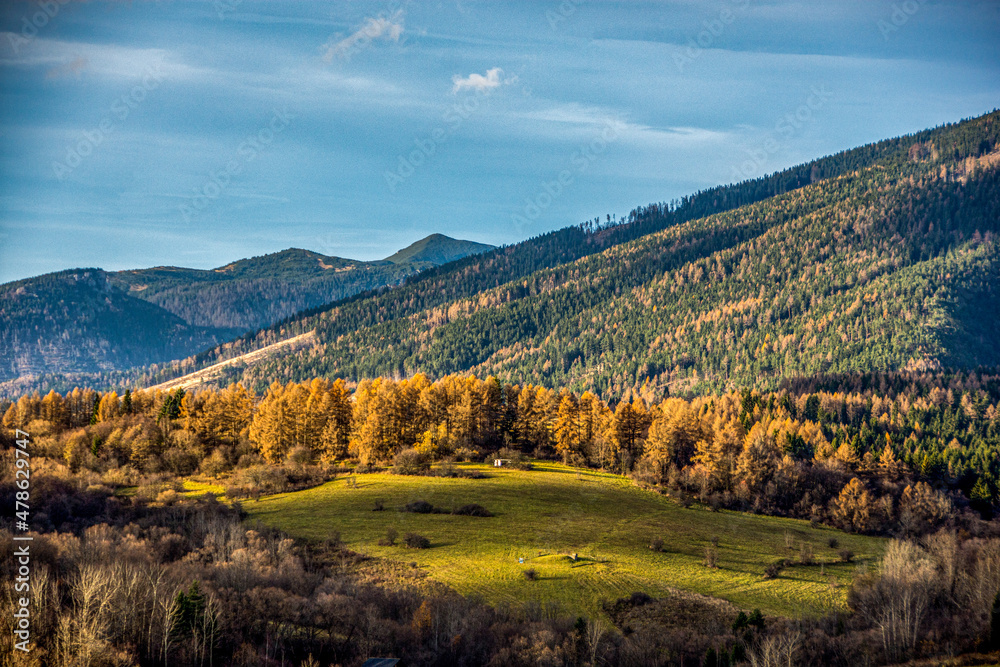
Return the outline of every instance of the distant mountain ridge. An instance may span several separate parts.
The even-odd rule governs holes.
[[[436,265],[442,265],[465,257],[482,253],[494,249],[494,246],[468,241],[458,240],[439,234],[433,234],[418,241],[386,258],[386,261],[396,264],[411,263],[430,263]]]
[[[237,334],[238,330],[194,326],[158,306],[130,296],[113,285],[107,272],[92,268],[69,270],[6,284],[0,288],[0,377],[7,379],[58,371],[69,373],[109,371],[131,366],[171,360],[205,347],[222,343]]]
[[[435,234],[400,251],[398,259],[369,261],[345,259],[296,248],[236,261],[211,270],[166,266],[110,273],[97,268],[72,269],[0,285],[0,381],[49,373],[107,372],[179,359],[312,308],[362,292],[398,284],[416,273],[469,254],[491,250],[492,246]]]

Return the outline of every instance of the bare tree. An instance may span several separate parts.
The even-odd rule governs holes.
[[[801,642],[801,632],[797,629],[766,637],[757,645],[751,648],[747,653],[747,657],[752,667],[791,667],[795,664],[794,658]]]
[[[597,663],[597,658],[601,642],[606,630],[604,622],[599,619],[594,619],[587,624],[587,640],[591,667],[596,667]]]

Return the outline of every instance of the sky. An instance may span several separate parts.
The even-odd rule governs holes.
[[[841,0],[834,2],[758,0],[601,1],[597,0],[256,2],[251,0],[2,2],[0,21],[0,283],[79,266],[116,270],[164,265],[209,268],[291,247],[355,259],[380,259],[433,232],[500,246],[606,215],[622,217],[635,207],[762,175],[844,149],[985,113],[1000,106],[1000,2]]]

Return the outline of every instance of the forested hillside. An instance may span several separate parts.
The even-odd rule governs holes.
[[[850,151],[760,180],[700,193],[681,202],[638,209],[621,225],[584,224],[435,270],[389,292],[356,297],[309,316],[297,318],[192,361],[197,366],[298,333],[316,330],[315,347],[231,373],[259,391],[276,378],[405,376],[421,370],[437,376],[469,370],[517,382],[532,382],[618,396],[641,390],[660,392],[774,386],[783,377],[835,372],[970,367],[999,364],[1000,314],[997,291],[1000,178],[997,170],[1000,117],[996,114]],[[151,380],[172,374],[170,370],[146,376]]]
[[[338,300],[365,291],[397,284],[409,276],[434,266],[492,249],[489,245],[453,239],[437,234],[423,239],[385,260],[365,261],[345,259],[294,248],[263,256],[241,260],[213,270],[201,270],[167,267],[111,273],[111,282],[135,297],[154,303],[196,325],[233,328],[245,331],[265,327],[301,311]]]
[[[9,379],[58,369],[67,372],[95,372],[170,360],[208,346],[220,343],[237,334],[237,330],[192,326],[179,317],[156,306],[130,296],[113,287],[106,272],[99,269],[77,269],[10,283],[0,288],[0,378]]]
[[[304,310],[364,291],[400,283],[404,278],[453,258],[489,250],[492,246],[433,235],[401,251],[406,257],[368,262],[331,257],[305,250],[293,249],[240,261],[212,270],[162,267],[113,273],[95,269],[76,269],[0,285],[0,381],[21,378],[29,385],[46,382],[38,377],[54,373],[94,373],[169,362],[219,344]]]

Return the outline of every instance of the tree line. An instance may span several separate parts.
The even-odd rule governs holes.
[[[78,388],[66,394],[25,395],[5,408],[2,426],[34,433],[42,450],[62,459],[74,470],[85,468],[115,479],[131,479],[142,473],[189,474],[198,470],[215,476],[249,470],[266,479],[268,469],[293,461],[318,466],[358,465],[364,469],[390,465],[404,451],[427,460],[479,460],[500,450],[618,472],[690,502],[817,520],[858,532],[923,534],[954,522],[966,511],[990,516],[998,500],[1000,433],[1000,380],[996,376],[903,373],[898,375],[840,377],[835,387],[802,381],[773,392],[737,391],[708,396],[664,397],[638,391],[612,404],[593,393],[507,383],[491,376],[449,375],[433,381],[421,373],[405,379],[379,378],[350,385],[343,380],[275,383],[259,398],[237,383],[222,390],[97,392]]]

